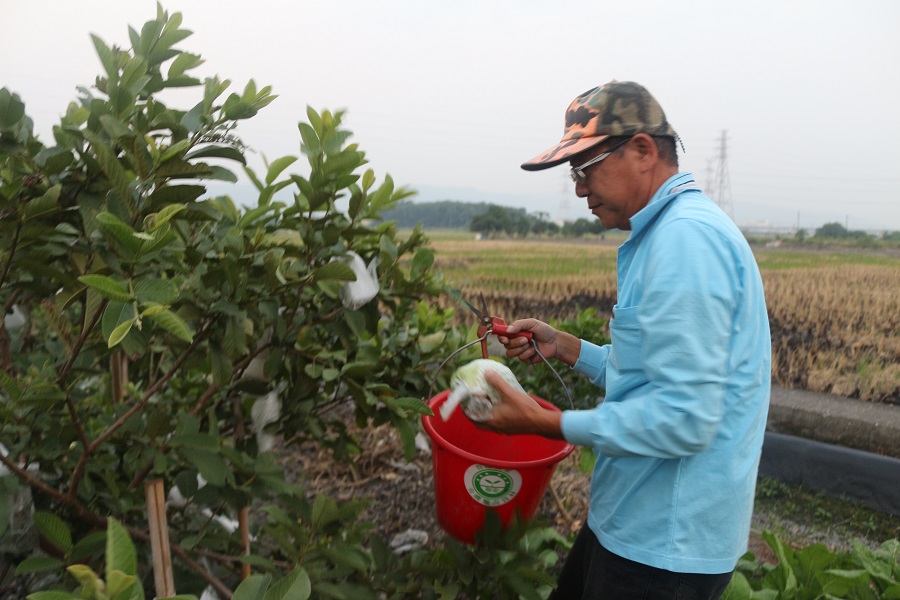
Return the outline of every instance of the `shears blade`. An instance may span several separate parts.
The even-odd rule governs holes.
[[[493,317],[489,314],[483,294],[480,294],[480,298],[482,306],[482,310],[477,308],[465,299],[463,300],[478,318],[480,325],[486,327],[491,325],[493,321]]]

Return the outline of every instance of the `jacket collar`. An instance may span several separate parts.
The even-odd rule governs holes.
[[[681,193],[688,190],[700,190],[691,172],[683,172],[672,176],[658,189],[646,206],[630,218],[632,229],[628,240],[633,239],[642,234],[645,229],[649,226],[660,212],[676,197]]]

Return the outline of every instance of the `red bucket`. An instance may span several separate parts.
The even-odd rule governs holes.
[[[536,511],[558,463],[572,452],[573,446],[562,440],[553,440],[534,435],[506,435],[480,430],[458,408],[445,423],[439,415],[440,407],[450,394],[445,390],[427,402],[435,415],[422,417],[424,428],[431,438],[437,519],[442,528],[459,541],[473,544],[476,533],[483,527],[487,510],[495,511],[504,527],[517,515],[520,521],[530,520]],[[541,406],[551,410],[560,410],[543,399],[532,396]]]

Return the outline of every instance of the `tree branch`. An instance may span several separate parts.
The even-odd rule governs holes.
[[[149,402],[150,398],[166,383],[171,379],[205,337],[212,323],[211,320],[199,331],[190,345],[176,359],[167,373],[147,390],[142,398],[138,401],[88,445],[85,448],[72,474],[69,486],[69,496],[74,498],[79,483],[84,474],[89,458],[98,447],[110,437]]]

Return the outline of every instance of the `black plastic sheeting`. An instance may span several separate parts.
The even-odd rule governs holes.
[[[759,471],[760,476],[773,478],[792,485],[802,485],[835,498],[844,498],[855,501],[862,505],[893,515],[900,515],[900,459],[880,455],[771,432],[766,432]]]

